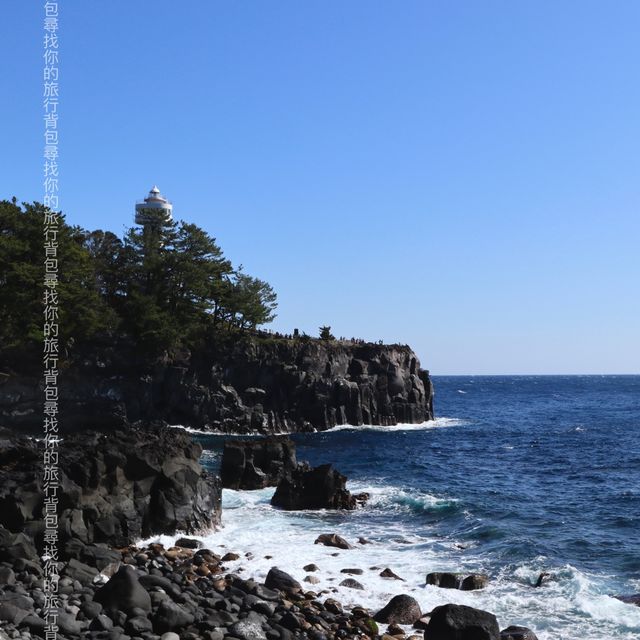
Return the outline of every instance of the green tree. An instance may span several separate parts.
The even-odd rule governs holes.
[[[335,340],[335,337],[332,335],[330,326],[321,326],[320,328],[320,332],[319,336],[321,340],[328,341]]]
[[[156,354],[177,347],[201,345],[203,340],[223,339],[225,326],[231,331],[251,329],[269,322],[275,317],[276,294],[267,282],[244,274],[241,267],[235,271],[213,237],[196,225],[183,222],[178,224],[160,212],[148,211],[143,225],[129,229],[122,240],[109,231],[89,231],[68,225],[60,213],[58,238],[59,302],[61,344],[86,341],[105,330],[132,337],[143,352]],[[0,201],[0,310],[3,320],[0,326],[0,350],[38,346],[42,339],[44,278],[43,220],[48,210],[39,203],[19,205],[14,201]]]
[[[48,209],[39,203],[18,205],[15,200],[0,202],[0,309],[3,321],[0,325],[0,349],[32,347],[42,339],[45,253],[43,233],[43,221]],[[91,337],[97,333],[114,327],[117,317],[101,297],[96,286],[96,273],[91,256],[85,245],[85,231],[67,224],[62,213],[58,215],[57,249],[59,326],[61,346]]]
[[[2,313],[2,322],[0,322],[0,346],[4,349],[24,346],[42,339],[42,305],[44,269],[43,264],[44,255],[42,231],[42,216],[35,207],[26,204],[25,211],[14,200],[0,202],[0,309]]]
[[[122,309],[123,325],[126,331],[134,337],[145,351],[158,352],[172,347],[176,344],[180,331],[179,322],[170,308],[171,290],[171,276],[173,264],[174,243],[177,236],[176,222],[167,217],[163,217],[154,224],[130,228],[125,235],[123,250],[123,262],[125,293]]]
[[[277,306],[277,296],[272,287],[266,282],[248,275],[239,270],[236,273],[231,289],[230,302],[231,322],[241,329],[254,329],[259,326],[271,322],[275,317],[275,310]]]
[[[114,233],[107,231],[98,230],[86,232],[84,243],[93,263],[96,276],[96,285],[98,292],[108,305],[115,309],[120,309],[127,289],[126,272],[126,257],[123,243]]]
[[[203,323],[216,323],[227,291],[226,282],[233,271],[230,261],[225,258],[221,249],[207,232],[193,224],[181,222],[177,232],[170,268],[171,285],[169,306],[186,333],[200,332]]]

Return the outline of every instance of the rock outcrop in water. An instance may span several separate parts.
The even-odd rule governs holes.
[[[297,463],[295,443],[289,437],[269,437],[255,440],[227,440],[224,445],[220,471],[222,487],[238,490],[256,490],[271,486],[277,486],[271,501],[272,505],[288,510],[321,509],[339,509],[350,510],[369,499],[367,494],[352,495],[346,488],[347,478],[341,474],[329,463],[313,468],[306,462]]]
[[[232,440],[225,442],[223,451],[220,474],[223,487],[238,490],[254,490],[276,485],[285,474],[295,469],[297,465],[295,445],[289,438],[274,437],[256,440]]]
[[[414,352],[408,346],[301,339],[265,339],[258,337],[246,337],[222,351],[212,347],[208,352],[185,353],[151,363],[134,355],[131,346],[106,341],[74,355],[70,365],[60,377],[61,408],[66,429],[84,429],[88,423],[97,428],[112,428],[141,420],[159,420],[222,432],[290,432],[327,429],[337,425],[419,423],[433,418],[433,391],[428,372],[422,369]],[[8,372],[0,377],[0,424],[14,428],[40,428],[40,370],[31,375]]]
[[[486,587],[489,581],[488,575],[482,574],[474,574],[443,572],[433,572],[426,575],[426,584],[449,589],[457,589],[467,591],[482,589]]]
[[[271,500],[272,505],[288,510],[314,510],[323,509],[352,510],[367,500],[369,496],[365,494],[352,495],[346,488],[347,478],[329,464],[312,467],[306,463],[300,463],[295,470],[289,472],[281,479]]]
[[[141,538],[161,533],[171,534],[179,530],[191,532],[211,527],[219,522],[221,489],[218,480],[204,471],[199,462],[202,448],[184,432],[164,427],[148,427],[144,430],[117,431],[107,435],[91,432],[67,436],[60,445],[60,473],[59,508],[60,548],[77,557],[85,545],[101,543],[116,547],[126,546]],[[17,437],[3,429],[0,433],[0,525],[13,534],[23,534],[40,548],[43,531],[42,453],[33,441]]]

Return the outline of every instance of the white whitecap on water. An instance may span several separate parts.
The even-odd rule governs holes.
[[[192,434],[200,435],[221,436],[264,437],[266,433],[258,431],[253,431],[223,432],[213,429],[198,429],[183,425],[175,424],[177,425],[167,425],[169,428],[180,429]],[[291,435],[291,433],[283,431],[281,432],[269,432],[269,435],[280,436]]]
[[[381,509],[388,513],[390,509],[406,509],[414,512],[436,510],[456,505],[460,502],[455,499],[435,496],[426,492],[414,491],[407,491],[397,487],[382,485],[374,485],[354,481],[349,484],[354,493],[367,492],[370,497],[367,504],[367,509]]]
[[[218,451],[208,450],[208,449],[203,451],[202,456],[201,454],[200,462],[206,464],[211,464],[218,461],[222,457],[222,452]]]
[[[394,425],[359,425],[359,426],[347,424],[338,425],[332,428],[315,432],[322,433],[348,430],[361,431],[382,431],[386,432],[397,431],[419,431],[437,428],[444,428],[464,425],[466,421],[456,418],[438,417],[432,420],[417,424],[401,423]],[[259,431],[243,432],[233,432],[223,433],[214,430],[200,429],[178,424],[173,425],[167,425],[171,428],[180,429],[192,434],[203,435],[258,437],[264,437],[265,433]],[[268,434],[279,436],[291,435],[291,432],[275,432]]]
[[[321,570],[313,574],[321,582],[309,587],[314,590],[327,589],[335,590],[338,598],[347,605],[361,604],[376,609],[382,607],[393,596],[402,592],[412,593],[423,600],[424,583],[426,572],[437,569],[450,570],[454,568],[452,563],[441,563],[431,546],[436,540],[425,532],[412,532],[405,529],[399,520],[397,525],[389,524],[384,531],[371,530],[365,523],[336,512],[326,511],[288,512],[271,507],[270,501],[274,488],[249,492],[223,489],[223,525],[221,529],[204,536],[195,536],[207,547],[216,552],[234,551],[242,556],[239,560],[225,563],[226,569],[264,581],[271,566],[278,566],[302,582],[307,574],[302,568],[309,563],[317,564]],[[320,534],[336,532],[353,544],[353,549],[345,550],[313,544]],[[444,603],[438,590],[429,589],[426,607]],[[339,586],[340,582],[351,576],[365,587],[362,591]],[[403,582],[381,578],[379,572],[388,567],[407,581]],[[173,544],[177,536],[159,536],[143,542],[157,541],[167,545]],[[357,568],[363,571],[362,575],[348,575],[340,572],[346,568]],[[362,536],[371,544],[359,544],[357,539]],[[372,500],[386,500],[378,493]],[[253,557],[249,561],[243,556],[250,552]]]
[[[326,511],[285,512],[269,505],[274,488],[255,491],[222,490],[223,526],[217,531],[197,537],[205,547],[222,554],[231,551],[240,554],[240,560],[225,563],[226,570],[263,581],[271,567],[277,566],[304,584],[304,566],[314,562],[320,569],[313,573],[320,583],[307,586],[314,591],[327,590],[347,606],[358,604],[377,610],[396,594],[407,593],[416,598],[425,612],[445,603],[463,604],[493,612],[498,618],[501,629],[513,623],[532,627],[540,640],[597,640],[601,639],[632,640],[640,637],[640,609],[608,597],[597,579],[570,566],[548,567],[548,559],[540,557],[523,566],[507,568],[492,577],[487,589],[471,592],[443,589],[425,585],[425,575],[432,571],[474,571],[491,573],[491,566],[467,549],[467,554],[451,539],[441,540],[427,527],[408,529],[400,512],[398,518],[375,518],[376,513],[392,514],[394,509],[436,509],[457,501],[428,494],[412,494],[395,487],[354,482],[353,490],[370,492],[371,498],[366,508],[349,513]],[[322,533],[338,533],[354,546],[345,550],[313,544]],[[554,576],[539,588],[533,586],[541,570],[550,571]],[[354,590],[338,584],[347,578],[353,578],[363,585],[364,590]],[[156,541],[170,547],[178,536],[159,536],[143,542]],[[379,573],[388,567],[405,581],[382,578]],[[350,575],[340,572],[348,568],[362,569],[362,575]],[[358,537],[365,537],[371,544],[358,544]]]
[[[175,424],[177,425],[167,425],[171,428],[176,429],[180,429],[192,434],[212,435],[211,431],[193,428],[185,425]]]
[[[328,432],[343,431],[347,430],[360,431],[381,431],[385,432],[402,431],[420,431],[432,429],[459,426],[464,425],[465,421],[457,418],[437,417],[435,419],[416,424],[400,423],[393,425],[368,425],[368,424],[357,426],[346,424],[336,426],[325,431]]]

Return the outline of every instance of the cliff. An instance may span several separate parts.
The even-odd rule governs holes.
[[[131,429],[102,434],[91,431],[66,436],[60,445],[60,461],[58,502],[60,546],[65,556],[80,544],[104,543],[117,547],[133,544],[136,540],[156,534],[172,534],[177,531],[196,532],[219,524],[221,511],[221,488],[219,479],[206,472],[199,463],[202,447],[183,431],[148,424],[145,429]],[[0,428],[0,528],[15,534],[24,534],[41,549],[44,529],[42,480],[43,476],[42,451],[33,440],[17,436],[8,430]]]
[[[140,420],[159,420],[222,432],[257,432],[266,433],[323,430],[339,425],[419,423],[433,418],[433,390],[428,371],[423,370],[414,352],[408,346],[304,339],[279,339],[254,336],[239,340],[227,348],[175,355],[152,364],[143,361],[122,345],[106,342],[78,352],[60,378],[62,420],[67,428],[111,428]],[[0,425],[16,428],[35,429],[40,427],[41,404],[41,382],[38,375],[11,373],[0,375]]]

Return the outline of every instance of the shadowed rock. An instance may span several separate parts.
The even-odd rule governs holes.
[[[59,534],[62,559],[74,557],[84,563],[101,568],[120,558],[118,554],[96,544],[101,543],[114,547],[124,547],[138,539],[160,533],[171,534],[179,530],[195,532],[219,523],[221,490],[217,479],[206,472],[198,462],[203,448],[185,432],[160,426],[149,425],[148,429],[130,429],[105,435],[93,432],[68,435],[60,445]],[[4,430],[0,432],[0,560],[13,561],[17,556],[35,561],[33,543],[41,549],[44,529],[41,452],[33,441],[18,437]]]
[[[424,636],[430,640],[500,640],[500,632],[496,617],[488,612],[463,605],[447,604],[435,608],[431,614],[430,620]]]
[[[536,634],[529,628],[520,626],[512,625],[500,632],[500,640],[538,640]]]
[[[389,601],[390,602],[373,617],[376,622],[394,624],[403,624],[410,625],[420,619],[422,614],[419,604],[413,597],[404,594],[396,596]]]
[[[122,611],[129,615],[133,609],[140,609],[146,612],[151,612],[151,599],[148,593],[140,583],[137,573],[132,567],[123,566],[113,575],[107,583],[96,592],[94,600],[102,605],[105,611],[112,614]]]
[[[265,587],[269,589],[277,590],[289,593],[297,593],[302,588],[299,582],[295,580],[292,576],[281,570],[276,567],[272,567],[268,573],[265,582]]]
[[[345,539],[341,537],[336,534],[322,534],[315,540],[314,544],[322,544],[326,546],[334,547],[342,549],[349,549],[353,548]]]
[[[398,580],[403,581],[405,580],[393,572],[390,568],[385,568],[379,575],[384,578]]]
[[[339,473],[331,464],[327,464],[312,468],[306,463],[300,463],[296,469],[288,473],[281,479],[271,500],[272,505],[288,510],[321,509],[338,509],[351,510],[356,508],[358,501],[346,488],[346,477]]]
[[[225,442],[222,459],[220,474],[223,487],[239,490],[251,490],[260,489],[270,486],[276,486],[285,474],[295,469],[297,465],[295,449],[295,444],[288,438],[267,438],[259,440],[234,440]]]
[[[349,578],[340,582],[339,585],[347,588],[359,590],[364,590],[364,586],[356,580],[351,578]]]
[[[433,572],[426,575],[426,584],[437,586],[441,588],[457,589],[467,591],[482,589],[486,587],[489,580],[488,576],[481,574],[471,574],[444,572]]]

